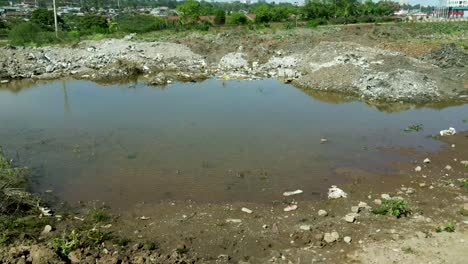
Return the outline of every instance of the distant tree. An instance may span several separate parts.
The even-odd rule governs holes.
[[[261,4],[252,9],[251,11],[256,15],[255,22],[260,23],[267,23],[271,21],[273,17],[272,10],[272,9],[269,5],[265,4]]]
[[[189,0],[184,3],[177,6],[176,9],[179,13],[180,12],[183,18],[188,19],[193,21],[197,19],[198,19],[198,17],[202,15],[202,8],[199,2],[193,0]]]
[[[43,8],[38,8],[40,9],[37,9],[32,12],[30,21],[35,24],[46,30],[50,31],[54,30],[54,14],[53,12]],[[57,17],[57,18],[59,26],[62,27],[64,26],[64,22],[60,16]]]
[[[108,22],[106,17],[97,15],[87,15],[82,17],[81,17],[79,21],[78,27],[80,31],[85,31],[87,32],[92,31],[98,33],[106,33],[109,27]]]
[[[226,20],[226,16],[225,11],[221,10],[216,10],[215,14],[215,18],[214,20],[215,24],[220,25],[221,25],[225,24]]]

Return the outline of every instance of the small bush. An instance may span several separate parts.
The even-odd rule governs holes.
[[[404,129],[405,132],[418,132],[423,130],[423,125],[421,124],[414,124],[416,125],[411,125]]]
[[[9,33],[8,38],[11,44],[16,45],[28,45],[26,44],[41,45],[47,43],[57,42],[54,32],[49,32],[42,30],[42,28],[32,23],[22,23],[13,27]]]
[[[226,22],[226,16],[225,11],[221,10],[216,10],[215,15],[214,23],[217,25],[224,25]]]
[[[248,19],[247,18],[244,14],[240,13],[234,13],[230,16],[228,17],[227,24],[236,25],[244,25],[248,23]]]
[[[81,237],[79,233],[77,231],[73,230],[69,235],[65,234],[60,238],[56,238],[49,242],[49,246],[53,248],[57,253],[59,255],[63,258],[67,258],[70,253],[74,250],[81,246]]]
[[[78,25],[79,30],[83,33],[107,33],[109,29],[107,18],[103,17],[104,16],[92,15],[87,15],[80,18]]]
[[[399,218],[403,216],[408,216],[411,212],[406,201],[401,199],[388,199],[383,201],[380,207],[373,210],[371,211],[375,214],[385,215],[389,214],[396,217],[397,218]]]
[[[448,223],[442,227],[438,227],[434,230],[439,233],[443,231],[448,232],[455,232],[455,225],[452,223]]]
[[[195,29],[203,31],[208,31],[209,29],[212,25],[212,24],[208,21],[205,20],[195,25]]]
[[[308,22],[307,22],[306,26],[309,28],[315,28],[320,25],[326,25],[327,23],[327,21],[325,19],[321,18],[315,18],[317,19],[313,19]]]
[[[117,26],[117,30],[128,33],[144,33],[153,31],[166,29],[168,25],[165,19],[157,17],[144,15],[125,15],[117,18],[116,20]]]

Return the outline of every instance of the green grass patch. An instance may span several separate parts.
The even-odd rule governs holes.
[[[455,225],[452,223],[449,223],[445,224],[445,225],[441,227],[438,227],[434,230],[438,233],[442,232],[445,231],[443,232],[448,232],[450,233],[455,232]]]
[[[381,205],[377,208],[372,210],[372,213],[382,215],[391,215],[397,218],[401,218],[403,216],[407,216],[412,212],[409,208],[408,202],[402,199],[387,199],[389,200],[384,200]]]

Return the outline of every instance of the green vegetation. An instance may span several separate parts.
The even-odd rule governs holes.
[[[372,210],[372,213],[381,215],[385,215],[389,214],[397,218],[399,218],[403,216],[408,216],[411,212],[408,205],[407,201],[400,199],[392,198],[394,199],[388,199],[383,201],[381,205],[377,208]]]
[[[244,14],[240,13],[234,13],[230,15],[227,20],[227,24],[234,25],[244,25],[248,23],[248,19],[247,18]]]
[[[423,125],[421,124],[414,124],[416,125],[411,125],[404,129],[405,132],[418,132],[423,130]]]
[[[12,160],[8,160],[0,147],[0,244],[7,244],[12,243],[15,239],[32,240],[37,239],[39,233],[50,220],[38,218],[39,212],[37,208],[40,200],[25,191],[26,183],[26,176],[29,171],[27,168],[14,167]]]
[[[439,233],[443,231],[448,232],[455,232],[455,225],[452,223],[448,223],[446,224],[442,227],[438,227],[434,230]]]

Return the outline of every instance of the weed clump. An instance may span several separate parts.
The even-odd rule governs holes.
[[[411,125],[404,129],[404,132],[418,132],[423,130],[423,125],[421,124],[413,124],[415,125]]]
[[[455,232],[455,225],[452,223],[448,223],[446,224],[442,227],[438,227],[434,230],[438,233],[442,232],[443,231],[448,232],[450,233]]]
[[[408,202],[402,199],[397,199],[393,198],[395,199],[388,199],[383,201],[380,207],[377,208],[372,210],[372,213],[381,215],[385,215],[389,214],[397,218],[399,218],[403,216],[408,216],[411,212],[408,205]]]

